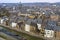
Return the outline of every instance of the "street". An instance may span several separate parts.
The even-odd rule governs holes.
[[[0,37],[0,40],[5,40],[5,39]]]
[[[8,39],[14,40],[18,40],[22,39],[21,36],[18,35],[12,32],[10,32],[5,29],[1,27],[0,28],[0,35],[2,35],[8,37]]]

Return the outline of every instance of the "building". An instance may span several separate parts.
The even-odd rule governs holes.
[[[29,19],[25,24],[25,31],[32,32],[36,32],[38,28],[37,25],[38,24],[34,22],[37,22],[32,19]]]
[[[13,22],[11,24],[12,28],[15,28],[17,25],[17,23]]]
[[[58,21],[59,19],[59,15],[58,15],[52,14],[54,15],[50,15],[50,19],[54,21]]]
[[[0,19],[0,24],[3,24],[4,23],[4,19]]]
[[[37,25],[39,30],[43,29],[42,28],[42,19],[37,19]]]
[[[45,32],[44,37],[51,38],[55,37],[55,32],[56,22],[54,21],[49,20],[48,19],[47,24],[45,27]]]
[[[45,32],[44,37],[50,38],[54,37],[54,31],[52,30],[45,29]]]
[[[41,27],[41,24],[39,24],[37,23],[38,28],[40,31]]]
[[[60,40],[60,26],[55,26],[54,28],[55,34],[55,38],[59,38]]]
[[[29,24],[25,24],[25,31],[31,32],[30,31],[30,25]]]
[[[56,37],[54,38],[59,38],[60,40],[60,26],[55,25],[58,23],[55,21],[50,20],[50,22],[48,19],[47,25],[45,27],[45,32],[44,37],[48,37],[49,38],[54,37],[52,38]],[[51,36],[51,34],[52,34],[52,35]]]
[[[0,19],[0,24],[2,24],[6,25],[7,23],[5,22],[9,19],[4,17],[3,17],[1,18]]]
[[[46,26],[45,28],[45,32],[44,37],[51,38],[53,38],[55,36],[55,32],[53,27],[51,26]]]
[[[32,31],[30,31],[31,29],[30,30],[31,24],[30,26],[32,19],[30,19],[26,21],[25,26],[25,31],[30,32]]]
[[[22,21],[18,22],[17,25],[18,29],[23,30],[24,32],[25,28],[25,23]]]

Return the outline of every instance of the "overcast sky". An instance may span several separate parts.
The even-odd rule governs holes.
[[[23,3],[28,3],[33,2],[31,3],[36,2],[48,2],[52,3],[56,2],[60,2],[60,0],[0,0],[0,3],[17,3],[21,1]]]

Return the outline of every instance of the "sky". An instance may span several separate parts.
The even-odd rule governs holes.
[[[60,2],[60,0],[0,0],[0,3],[17,3],[21,2],[24,3],[28,3],[39,2],[47,2],[51,3]]]

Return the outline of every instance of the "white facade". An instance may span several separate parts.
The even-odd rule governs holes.
[[[4,19],[8,20],[10,19],[6,18]]]
[[[45,14],[45,12],[42,13]]]
[[[26,31],[30,32],[30,25],[26,24],[25,24],[25,31]]]
[[[11,26],[14,27],[18,26],[17,25],[17,23],[12,22]]]
[[[0,22],[2,25],[4,23],[4,19],[1,19]]]
[[[37,24],[39,31],[41,28],[41,24]]]
[[[45,33],[44,37],[49,37],[47,38],[54,37],[54,31],[52,30],[46,30],[45,28]]]

